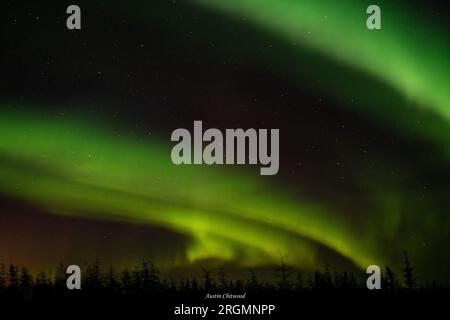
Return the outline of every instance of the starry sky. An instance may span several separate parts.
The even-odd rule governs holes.
[[[70,3],[5,2],[1,6],[2,49],[0,53],[3,83],[0,89],[0,261],[24,264],[35,270],[48,268],[60,261],[79,264],[97,259],[118,267],[131,267],[143,258],[151,259],[169,274],[202,265],[240,270],[272,268],[282,257],[301,271],[329,266],[364,270],[369,264],[388,265],[400,271],[403,251],[407,250],[420,279],[450,282],[449,267],[450,118],[448,21],[440,2],[378,1],[382,14],[382,30],[369,31],[366,27],[368,1],[250,0],[189,0],[185,1],[81,1],[82,30],[67,31],[65,9]],[[259,166],[175,166],[170,159],[172,131],[177,128],[193,129],[193,120],[202,120],[204,128],[280,128],[280,170],[276,176],[259,176]]]

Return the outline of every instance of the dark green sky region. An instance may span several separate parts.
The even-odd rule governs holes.
[[[196,0],[188,1],[116,1],[78,2],[82,10],[82,31],[68,31],[65,26],[67,3],[2,3],[1,87],[0,92],[0,261],[24,264],[35,270],[46,269],[60,261],[79,264],[96,259],[120,267],[131,267],[143,258],[154,260],[166,273],[205,266],[226,267],[238,271],[269,268],[278,263],[281,254],[287,262],[305,271],[329,266],[364,270],[371,263],[400,270],[403,250],[407,250],[421,280],[450,281],[450,214],[450,122],[448,21],[439,2],[377,1],[382,11],[382,31],[369,31],[365,26],[367,1],[247,0]],[[206,165],[177,166],[172,163],[170,133],[177,128],[193,129],[193,120],[202,120],[204,128],[280,128],[280,170],[276,176],[259,176],[259,166],[241,165],[210,166]]]

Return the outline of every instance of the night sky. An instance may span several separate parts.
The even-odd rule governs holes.
[[[278,263],[282,255],[288,263],[306,271],[329,266],[364,270],[370,263],[401,270],[403,250],[407,250],[420,279],[450,283],[450,202],[450,165],[449,25],[444,6],[435,1],[376,1],[382,11],[382,30],[369,31],[366,27],[368,1],[246,0],[194,0],[174,1],[76,1],[82,11],[82,30],[70,31],[66,29],[66,7],[73,2],[39,2],[7,1],[1,4],[0,169],[0,262],[24,264],[36,271],[54,266],[60,261],[78,265],[98,259],[118,267],[131,267],[144,258],[151,259],[169,273],[202,265],[240,270],[270,267]],[[276,176],[259,176],[259,165],[175,166],[171,161],[171,132],[178,127],[193,130],[193,120],[202,120],[204,128],[280,128],[280,170]]]

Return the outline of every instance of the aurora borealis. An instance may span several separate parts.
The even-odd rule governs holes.
[[[408,250],[421,278],[448,281],[450,226],[449,212],[450,144],[449,52],[448,25],[438,5],[401,1],[377,1],[382,9],[382,31],[368,31],[365,25],[367,3],[358,1],[226,0],[139,3],[81,3],[84,25],[78,34],[64,30],[64,10],[51,3],[45,9],[36,5],[8,4],[7,16],[2,22],[2,68],[8,81],[0,92],[0,261],[13,260],[43,269],[61,260],[87,260],[99,257],[108,263],[131,266],[145,255],[167,270],[211,263],[245,269],[276,265],[282,254],[288,263],[307,271],[330,263],[335,268],[350,266],[364,270],[369,264],[390,265],[399,271],[402,252]],[[252,166],[175,166],[170,159],[170,131],[192,125],[193,120],[203,120],[209,128],[280,128],[280,171],[276,177],[261,177]]]

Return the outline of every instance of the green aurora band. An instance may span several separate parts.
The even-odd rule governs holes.
[[[350,231],[346,231],[345,221],[333,220],[333,215],[319,205],[274,195],[270,191],[269,187],[242,175],[238,178],[204,166],[177,167],[170,162],[170,150],[155,142],[138,143],[134,138],[119,138],[112,134],[99,134],[97,130],[65,121],[45,119],[41,116],[37,117],[7,115],[3,114],[0,123],[2,141],[0,152],[14,160],[14,165],[3,164],[0,168],[1,186],[3,193],[39,203],[51,212],[109,219],[115,219],[161,225],[192,236],[196,241],[192,243],[187,254],[190,263],[203,258],[217,258],[250,266],[278,262],[280,252],[290,255],[288,261],[310,267],[315,264],[314,251],[302,242],[301,236],[320,242],[342,254],[361,266],[367,265],[371,258]]]
[[[316,1],[312,0],[231,0],[227,1],[217,0],[192,0],[195,2],[230,14],[249,21],[262,28],[275,33],[290,43],[304,46],[331,57],[337,61],[362,70],[382,80],[404,94],[405,98],[415,101],[423,108],[429,108],[450,122],[450,97],[448,93],[449,80],[448,82],[449,65],[448,56],[450,48],[447,33],[432,26],[423,24],[425,19],[413,15],[404,14],[409,10],[389,1],[378,1],[382,14],[382,31],[369,31],[364,24],[368,16],[364,14],[369,2],[344,0],[337,2],[333,0]],[[291,61],[295,70],[297,64],[304,64],[306,61]]]
[[[448,145],[450,134],[450,97],[448,93],[450,68],[449,62],[450,44],[446,27],[438,19],[408,7],[408,2],[377,1],[382,13],[382,30],[368,30],[366,26],[366,9],[372,2],[348,0],[337,1],[329,0],[245,0],[188,0],[175,5],[184,9],[190,19],[197,20],[199,15],[210,16],[210,20],[205,18],[205,23],[211,23],[215,17],[226,16],[225,22],[237,23],[253,29],[252,33],[262,32],[264,36],[245,33],[246,41],[240,42],[226,31],[200,27],[191,32],[204,40],[196,44],[206,50],[210,50],[205,44],[218,38],[217,45],[220,49],[214,53],[251,57],[256,66],[271,68],[273,73],[282,75],[318,94],[330,97],[356,112],[363,112],[369,118],[406,136],[414,135],[432,145],[450,160],[450,149]],[[152,28],[159,28],[164,21],[148,15],[153,9],[152,4],[130,4],[114,11]],[[167,27],[175,37],[183,32],[176,23]],[[206,10],[190,12],[197,5]],[[243,28],[233,32],[247,32]]]

